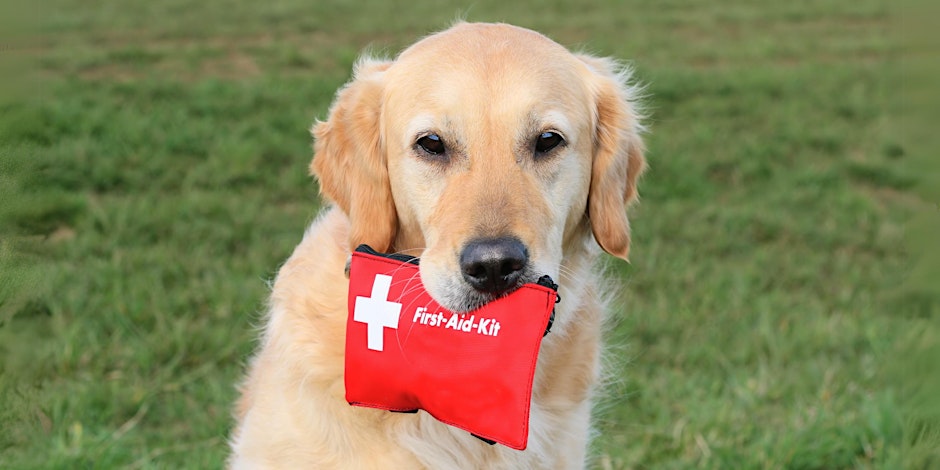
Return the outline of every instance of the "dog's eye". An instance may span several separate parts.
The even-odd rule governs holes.
[[[431,134],[424,136],[417,140],[417,145],[426,152],[433,155],[441,155],[445,153],[446,149],[443,141],[439,135],[435,134]]]
[[[536,140],[535,145],[535,149],[537,153],[547,153],[564,142],[564,140],[561,135],[555,132],[548,131],[541,134]]]

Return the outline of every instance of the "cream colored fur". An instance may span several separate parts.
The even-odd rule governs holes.
[[[325,197],[334,203],[315,220],[275,280],[260,350],[252,360],[236,410],[237,426],[232,437],[231,468],[454,469],[567,469],[584,467],[589,436],[591,400],[599,375],[603,310],[595,267],[599,247],[625,260],[629,249],[629,226],[624,209],[636,196],[636,181],[645,166],[639,121],[625,73],[609,60],[571,53],[538,33],[506,25],[460,23],[413,45],[393,61],[361,60],[351,81],[338,94],[327,121],[315,125],[316,147],[312,167]],[[410,253],[421,257],[421,275],[430,293],[444,306],[459,311],[474,292],[461,278],[458,262],[460,248],[473,237],[510,235],[519,238],[530,252],[531,271],[559,279],[561,299],[554,328],[542,343],[534,384],[528,447],[524,452],[485,443],[422,412],[412,415],[349,406],[344,399],[343,360],[348,281],[343,272],[352,247],[365,242],[380,250]],[[449,146],[446,161],[429,158],[416,147],[416,139],[432,131]],[[560,132],[566,144],[547,155],[534,156],[532,145],[542,132]]]

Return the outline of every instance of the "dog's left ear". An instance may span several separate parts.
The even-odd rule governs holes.
[[[629,85],[629,71],[617,65],[614,61],[586,55],[578,55],[590,70],[595,103],[596,122],[594,148],[588,204],[588,215],[594,236],[599,245],[607,252],[627,261],[630,244],[630,225],[625,210],[638,197],[637,182],[646,167],[644,152],[645,148],[640,133],[642,128],[633,90]]]
[[[389,251],[397,232],[398,222],[390,185],[380,123],[384,74],[392,62],[363,58],[355,66],[353,78],[338,92],[326,122],[317,122],[311,131],[315,138],[314,156],[310,169],[319,181],[321,194],[339,206],[348,216],[351,224],[349,244],[352,249],[361,244],[367,244],[381,252]]]

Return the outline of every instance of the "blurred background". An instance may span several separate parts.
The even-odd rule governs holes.
[[[647,91],[649,170],[641,185],[642,203],[633,209],[632,264],[609,262],[619,295],[608,336],[608,384],[598,400],[592,468],[940,468],[940,350],[937,246],[940,208],[935,129],[920,124],[936,118],[931,34],[903,34],[935,17],[872,0],[761,2],[751,0],[474,2],[470,6],[419,0],[400,5],[375,0],[169,1],[51,1],[2,6],[0,117],[0,468],[219,468],[225,459],[236,385],[256,341],[269,283],[319,209],[316,184],[307,174],[313,120],[324,117],[334,93],[349,77],[353,61],[363,50],[391,54],[460,17],[473,21],[503,21],[538,30],[566,46],[631,62]]]

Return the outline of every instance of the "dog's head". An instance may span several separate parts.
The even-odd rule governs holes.
[[[421,275],[428,292],[443,306],[454,311],[468,311],[546,273],[557,279],[564,255],[582,248],[590,233],[606,252],[626,260],[630,242],[626,206],[637,196],[636,183],[645,166],[639,121],[625,73],[609,60],[572,53],[538,33],[507,25],[462,23],[419,41],[393,61],[362,59],[356,66],[353,79],[339,92],[328,119],[314,126],[316,142],[312,170],[319,179],[322,194],[339,206],[350,218],[350,247],[365,243],[381,251],[400,251],[421,257]]]

